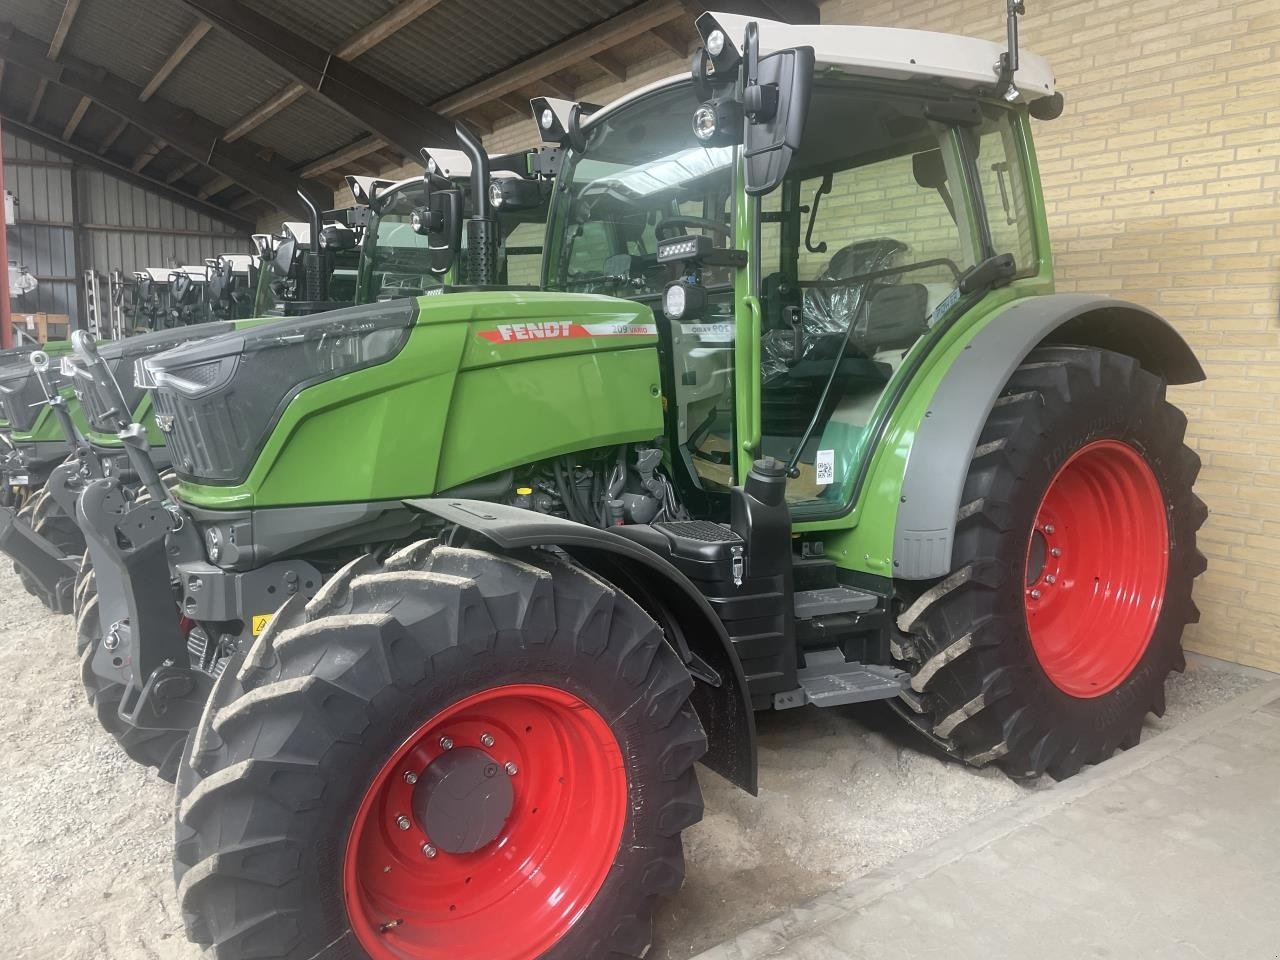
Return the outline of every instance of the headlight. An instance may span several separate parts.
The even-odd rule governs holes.
[[[706,40],[705,47],[708,54],[713,58],[717,57],[723,52],[726,38],[722,31],[717,29],[712,31]]]
[[[222,552],[222,534],[220,529],[215,526],[211,526],[206,531],[207,554],[210,561],[215,564],[219,562]]]
[[[501,182],[494,181],[490,183],[488,190],[488,195],[490,204],[495,210],[501,207],[504,201],[504,196]]]
[[[663,313],[667,319],[677,321],[698,317],[704,312],[707,301],[706,289],[700,284],[683,279],[674,281],[665,288],[663,302]]]
[[[718,129],[718,120],[716,108],[709,104],[703,104],[696,109],[693,118],[693,131],[700,141],[709,141],[715,137]]]
[[[544,130],[551,130],[556,121],[554,112],[548,107],[543,110],[540,117],[540,124]]]

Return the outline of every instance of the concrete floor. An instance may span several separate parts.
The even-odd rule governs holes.
[[[1053,789],[962,831],[941,844],[868,875],[702,955],[697,960],[852,960],[863,957],[878,960],[989,960],[995,958],[1170,960],[1266,960],[1280,955],[1280,743],[1280,680],[1276,680]]]
[[[22,590],[4,562],[0,564],[0,758],[0,943],[4,957],[45,960],[194,960],[200,953],[185,941],[176,908],[170,871],[172,789],[127,760],[104,735],[82,699],[70,618],[50,615]],[[684,890],[661,907],[651,959],[683,960],[873,871],[959,832],[999,809],[1019,809],[1059,790],[1046,783],[1020,787],[995,771],[972,771],[940,760],[882,706],[824,711],[805,709],[760,716],[761,796],[753,799],[703,770],[707,818],[686,834],[688,877]],[[1148,736],[1155,745],[1190,718],[1256,687],[1261,680],[1195,663],[1188,673],[1171,681],[1167,716],[1149,723]]]

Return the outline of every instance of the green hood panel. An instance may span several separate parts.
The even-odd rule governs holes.
[[[403,347],[389,360],[301,389],[283,409],[244,482],[233,486],[182,482],[177,494],[192,505],[213,509],[395,500],[427,495],[516,466],[583,449],[660,437],[663,426],[656,329],[652,313],[643,305],[592,295],[505,291],[461,291],[418,298],[415,320]]]

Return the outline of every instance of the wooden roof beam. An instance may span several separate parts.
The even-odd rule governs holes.
[[[625,81],[627,77],[628,65],[611,53],[601,51],[588,58],[596,65],[602,69],[611,77],[620,82]]]
[[[639,5],[592,28],[551,47],[521,63],[439,101],[433,107],[437,112],[451,117],[466,113],[505,94],[509,94],[596,55],[607,51],[686,14],[679,0],[647,0]]]
[[[26,118],[26,123],[32,123],[37,115],[47,90],[48,84],[48,79],[42,76],[38,79],[36,90],[27,111]]]
[[[82,0],[66,0],[48,49],[48,59],[56,61],[60,55],[80,6]]]
[[[135,159],[131,165],[131,169],[133,173],[141,173],[155,158],[164,149],[166,145],[163,140],[156,139],[151,142]],[[199,199],[206,199],[203,196]]]
[[[374,134],[363,139],[315,160],[302,169],[300,176],[308,179],[318,177],[336,168],[344,166],[388,146],[385,140]]]
[[[331,53],[236,0],[178,0],[199,15],[205,17],[229,35],[268,56],[294,80],[276,93],[271,99],[233,125],[222,137],[227,143],[239,138],[311,90],[364,128],[412,154],[426,145],[455,142],[452,125],[398,90],[348,63],[439,4],[443,0],[403,0],[372,24],[348,38]]]
[[[695,36],[695,32],[691,30],[685,30],[682,25],[674,22],[658,25],[651,29],[650,33],[674,54],[682,58],[688,57],[691,53]]]
[[[190,53],[211,28],[210,24],[204,21],[199,21],[177,46],[167,59],[153,75],[139,95],[139,100],[145,102],[151,98],[174,71]]]
[[[201,165],[196,161],[192,160],[181,164],[169,173],[165,178],[165,182],[169,184],[173,184],[181,180]]]
[[[129,120],[125,118],[120,118],[100,144],[96,151],[100,155],[105,154],[125,131],[129,125]]]
[[[91,98],[87,96],[82,96],[62,132],[62,139],[65,141],[70,141],[92,102]]]
[[[232,177],[225,175],[218,175],[198,190],[197,197],[202,200],[206,200],[227,189],[233,185],[235,181]]]

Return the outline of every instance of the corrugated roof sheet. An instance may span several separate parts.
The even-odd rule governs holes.
[[[327,153],[366,134],[365,129],[315,96],[305,95],[287,109],[280,112],[253,131],[250,136],[257,142],[269,145],[292,163],[301,163]]]
[[[195,23],[196,19],[179,4],[152,0],[82,0],[65,47],[65,52],[92,63],[109,67],[112,72],[140,86],[144,85]],[[31,32],[25,22],[18,22],[19,29]],[[44,0],[50,7],[58,8],[62,4]]]
[[[288,76],[267,58],[217,30],[211,30],[201,40],[162,86],[158,96],[193,110],[221,127],[228,127],[259,106],[289,80]]]

